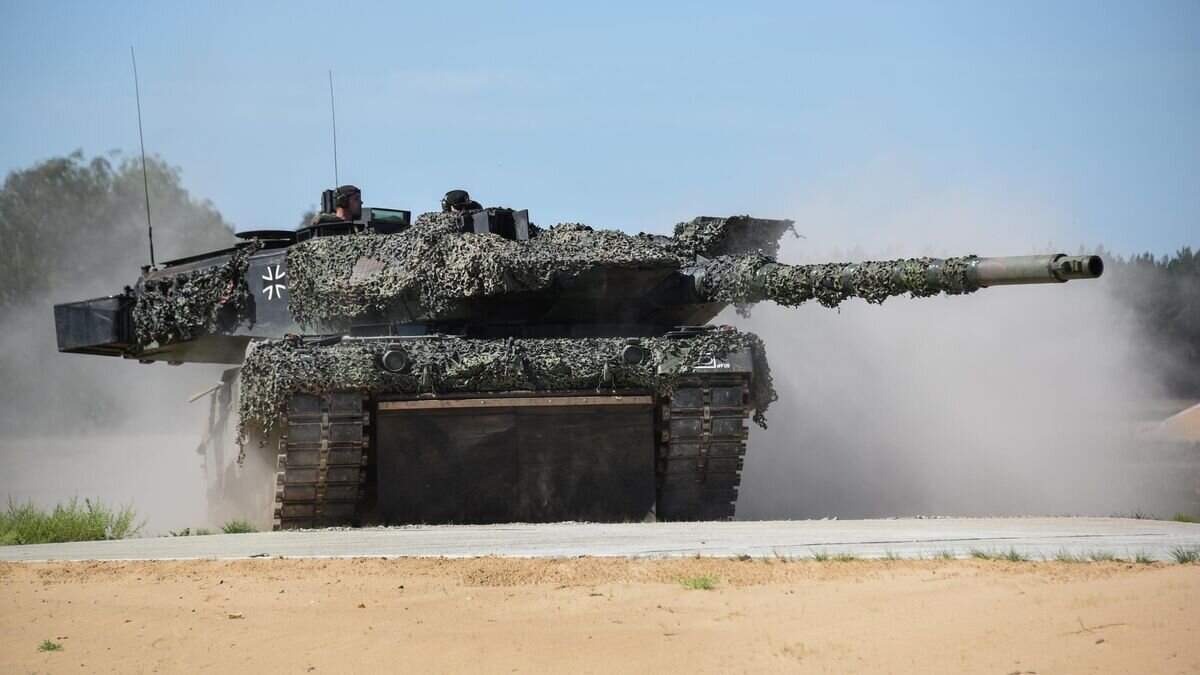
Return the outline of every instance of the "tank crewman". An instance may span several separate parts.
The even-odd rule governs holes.
[[[452,213],[458,213],[475,210],[479,210],[483,208],[478,202],[473,201],[467,191],[459,189],[455,189],[446,193],[441,203],[443,212]]]
[[[335,213],[318,213],[312,220],[313,225],[330,222],[341,222],[359,220],[362,216],[362,201],[361,190],[355,186],[347,184],[336,188],[334,195]]]

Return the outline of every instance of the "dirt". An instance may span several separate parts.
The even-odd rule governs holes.
[[[368,672],[961,672],[1011,673],[1200,671],[1200,565],[967,561],[816,561],[695,559],[657,560],[592,559],[407,559],[185,561],[0,564],[0,672]],[[712,590],[689,590],[680,582],[706,576],[716,580]],[[46,639],[63,644],[61,651],[37,652]]]

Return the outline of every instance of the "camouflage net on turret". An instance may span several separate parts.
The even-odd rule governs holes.
[[[245,280],[250,255],[261,247],[261,243],[256,241],[235,250],[224,264],[143,281],[139,284],[133,318],[136,338],[139,345],[145,347],[154,343],[162,344],[193,339],[212,332],[223,316],[235,323],[239,320],[252,296]]]
[[[484,340],[434,337],[396,341],[383,339],[347,340],[328,346],[305,346],[285,340],[251,344],[241,371],[238,434],[243,439],[248,424],[260,425],[268,433],[293,394],[354,390],[371,393],[394,392],[434,395],[463,392],[606,390],[630,388],[650,389],[661,395],[670,395],[680,377],[695,372],[694,366],[709,356],[723,357],[749,348],[753,354],[754,378],[751,396],[756,424],[765,427],[765,411],[777,399],[761,338],[753,334],[734,331],[719,331],[688,338],[641,338],[636,342],[648,353],[643,363],[628,365],[621,360],[624,338],[532,339]],[[408,357],[410,367],[402,374],[382,370],[379,359],[389,344],[398,344]]]
[[[286,262],[290,277],[289,308],[302,327],[344,328],[355,317],[386,309],[399,299],[416,300],[433,313],[448,309],[455,300],[548,288],[558,275],[573,275],[593,267],[679,266],[688,263],[660,238],[591,228],[577,224],[560,224],[540,232],[527,242],[512,241],[493,234],[464,235],[458,231],[455,215],[431,212],[420,216],[410,229],[395,235],[367,234],[313,239],[290,248]]]
[[[847,298],[858,297],[879,305],[889,297],[908,294],[912,297],[926,297],[939,294],[956,295],[974,292],[979,287],[968,274],[976,256],[968,256],[943,259],[921,258],[853,263],[832,263],[796,266],[781,264],[761,255],[716,257],[706,268],[701,286],[701,294],[709,300],[737,303],[740,309],[746,305],[767,300],[786,306],[796,306],[813,299],[825,307],[836,307]]]
[[[674,229],[673,241],[680,249],[682,254],[689,256],[700,255],[710,258],[723,255],[744,254],[755,254],[772,258],[777,255],[781,236],[790,230],[795,234],[793,221],[785,220],[778,221],[758,219],[747,216],[734,216],[725,218],[709,217],[697,217],[690,221],[678,223]]]

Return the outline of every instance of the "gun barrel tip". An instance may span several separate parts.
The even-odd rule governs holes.
[[[1093,278],[1098,278],[1103,274],[1104,268],[1104,263],[1101,257],[1097,255],[1092,255],[1087,257],[1085,265],[1089,275]]]

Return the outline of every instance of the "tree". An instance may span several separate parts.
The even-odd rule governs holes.
[[[1135,255],[1127,260],[1119,256],[1105,256],[1114,282],[1114,295],[1132,312],[1147,342],[1141,351],[1151,356],[1161,373],[1162,380],[1172,395],[1187,397],[1200,397],[1200,255],[1185,246],[1172,256],[1157,258],[1149,253]]]
[[[87,160],[79,149],[68,156],[46,160],[30,168],[9,173],[0,192],[0,294],[0,310],[52,298],[57,301],[83,298],[76,294],[109,294],[136,280],[140,266],[150,262],[146,226],[146,205],[141,162],[115,153]],[[180,170],[155,157],[147,158],[147,176],[154,227],[157,262],[229,246],[233,243],[232,228],[208,201],[196,201],[181,185]]]

